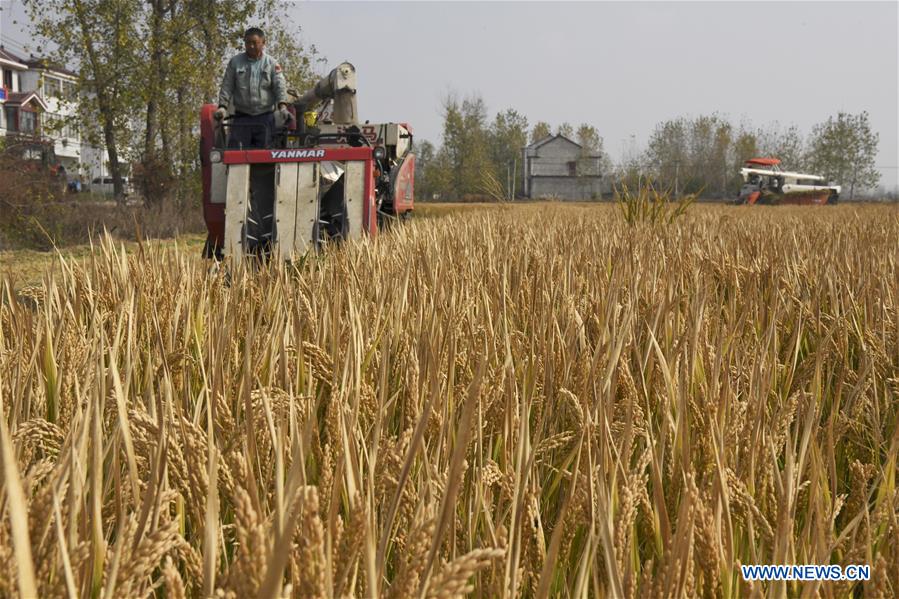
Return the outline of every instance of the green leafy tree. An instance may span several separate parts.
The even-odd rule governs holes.
[[[504,111],[496,114],[489,131],[489,137],[490,157],[496,172],[500,174],[504,188],[504,197],[513,197],[513,188],[522,189],[522,174],[521,155],[523,147],[527,145],[528,131],[528,122],[526,117],[512,108],[508,108]]]
[[[802,136],[798,128],[794,125],[782,129],[777,122],[764,129],[759,129],[757,135],[760,154],[780,159],[784,168],[788,170],[801,170],[806,167],[804,159],[805,150]]]
[[[853,199],[856,188],[872,188],[879,182],[880,174],[875,167],[875,159],[878,151],[879,135],[871,130],[868,113],[864,111],[856,115],[840,111],[837,116],[815,126],[812,131],[807,160],[811,168],[816,172],[841,185],[849,187],[849,200]]]
[[[440,178],[442,179],[440,193],[450,195],[461,194],[464,183],[464,159],[466,139],[464,129],[465,125],[460,102],[454,94],[450,94],[443,100],[443,131],[442,142],[438,164],[446,171]]]
[[[688,146],[688,158],[686,163],[680,165],[680,190],[691,192],[701,189],[708,190],[708,183],[714,166],[711,161],[716,127],[718,123],[717,115],[702,115],[688,122],[687,134]]]
[[[544,121],[538,121],[535,125],[531,133],[530,142],[534,143],[552,135],[550,124]]]
[[[582,160],[577,164],[578,174],[595,175],[600,175],[607,178],[612,176],[613,166],[610,158],[603,149],[603,140],[596,128],[583,122],[578,128],[575,135],[577,143],[581,146],[581,152]]]
[[[601,152],[602,139],[595,127],[584,123],[579,126],[576,133],[576,141],[581,146],[583,155],[593,155]]]
[[[565,137],[572,140],[574,139],[574,130],[571,124],[567,122],[562,122],[564,123],[560,124],[557,130],[557,134]]]
[[[441,172],[438,178],[441,182],[449,180],[440,193],[450,197],[461,197],[471,194],[479,194],[483,192],[484,182],[495,180],[495,171],[490,159],[489,140],[486,104],[479,95],[472,95],[460,101],[452,92],[443,101],[444,117],[442,149],[438,152],[435,164]],[[450,176],[446,177],[447,170]]]
[[[734,140],[732,149],[733,165],[735,169],[740,169],[749,158],[758,157],[760,153],[758,139],[756,133],[742,126],[736,133]]]
[[[462,194],[485,194],[493,196],[500,195],[497,190],[497,184],[496,167],[490,159],[488,116],[486,104],[480,95],[472,95],[462,102],[463,127],[465,143],[465,151],[462,155],[462,183],[460,190]]]
[[[422,171],[428,193],[428,198],[442,199],[448,199],[456,197],[457,193],[454,183],[454,175],[453,166],[447,153],[442,147],[435,154],[432,161],[431,159]]]
[[[731,150],[731,156],[732,172],[737,173],[743,167],[746,160],[760,155],[757,132],[750,129],[749,125],[741,124],[740,129],[735,132]],[[729,185],[727,192],[730,194],[737,193],[743,181],[737,176],[732,179],[733,183]]]
[[[151,203],[167,195],[172,188],[182,194],[196,191],[198,160],[197,114],[200,106],[215,99],[225,63],[237,51],[242,49],[241,34],[249,22],[262,25],[268,32],[268,49],[278,56],[290,84],[300,86],[310,83],[318,58],[314,48],[306,49],[296,41],[298,31],[276,0],[219,0],[212,2],[189,0],[25,0],[36,36],[56,48],[51,60],[71,67],[77,72],[79,93],[78,112],[84,136],[90,143],[107,148],[116,197],[122,200],[124,163],[137,160],[145,198]]]
[[[430,180],[432,171],[433,173],[436,150],[433,144],[426,140],[415,143],[415,190],[417,199],[427,200],[431,198],[435,192],[432,180]]]
[[[731,124],[722,120],[716,123],[710,158],[710,176],[715,178],[709,182],[709,190],[714,189],[722,197],[728,195],[730,181],[735,180],[735,176],[732,172],[729,162],[729,156],[733,138],[733,128]]]
[[[727,119],[717,113],[688,119],[683,117],[666,121],[657,125],[649,141],[645,161],[657,183],[663,187],[672,189],[679,194],[685,193],[690,194],[700,193],[719,196],[727,193],[733,178],[732,148],[734,137],[734,128]]]
[[[680,186],[680,182],[683,180],[681,170],[688,164],[689,152],[689,122],[684,118],[665,121],[657,125],[650,137],[644,161],[652,178],[656,180],[659,185],[673,189]]]
[[[86,140],[95,145],[104,145],[107,151],[116,201],[124,201],[122,150],[128,146],[129,139],[128,130],[140,108],[140,97],[138,83],[131,75],[143,67],[138,26],[143,11],[139,0],[24,0],[35,32],[43,40],[51,42],[56,48],[50,59],[55,63],[77,65],[78,78],[77,87],[82,99],[78,104],[79,120],[83,125],[82,133]]]
[[[299,29],[280,6],[272,0],[220,0],[215,3],[200,3],[189,0],[149,0],[150,10],[144,19],[150,25],[144,28],[147,38],[142,46],[151,49],[145,79],[146,122],[141,158],[144,174],[145,197],[150,201],[166,196],[169,182],[176,181],[178,195],[196,195],[196,190],[186,183],[198,181],[196,118],[198,106],[216,99],[225,63],[235,54],[243,50],[243,31],[248,23],[261,25],[267,36],[266,52],[278,58],[289,87],[307,88],[316,77],[314,71],[320,60],[314,47],[307,49],[298,42]],[[157,57],[156,48],[165,49],[161,57]]]

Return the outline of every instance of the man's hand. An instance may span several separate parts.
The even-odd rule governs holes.
[[[225,107],[220,106],[216,111],[215,110],[214,116],[216,120],[220,120],[224,119],[227,115],[227,111]]]
[[[293,121],[293,116],[288,109],[287,104],[281,103],[278,108],[278,112],[282,118],[285,125]]]

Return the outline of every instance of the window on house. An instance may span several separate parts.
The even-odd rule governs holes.
[[[575,161],[569,161],[568,163],[567,161],[568,171],[568,175],[571,176],[576,176],[577,174],[577,162]]]
[[[58,98],[62,97],[62,83],[60,80],[53,78],[47,78],[44,83],[44,93],[47,97]]]
[[[43,120],[43,132],[48,135],[54,138],[59,138],[63,136],[63,122],[60,115],[52,113],[45,113]]]
[[[21,112],[19,126],[20,124],[20,131],[24,133],[34,133],[36,129],[37,123],[36,113],[23,110]]]
[[[56,139],[78,139],[78,133],[76,125],[64,116],[60,114],[52,113],[45,113],[43,124],[45,133]]]
[[[13,91],[13,71],[6,68],[3,72],[3,86],[7,88],[9,91]]]
[[[18,109],[14,107],[5,107],[5,113],[7,126],[6,128],[10,131],[18,131],[18,119],[17,115]]]

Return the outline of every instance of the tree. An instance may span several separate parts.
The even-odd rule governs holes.
[[[757,135],[760,154],[780,159],[785,170],[800,170],[804,168],[804,146],[802,136],[797,126],[792,125],[783,130],[776,122],[765,129],[759,129]]]
[[[719,195],[723,197],[728,195],[729,182],[732,178],[731,171],[728,159],[732,142],[733,128],[729,122],[719,121],[716,125],[713,144],[711,151],[710,159],[711,167],[715,177],[709,188],[717,190]]]
[[[611,177],[613,166],[611,160],[603,149],[603,140],[596,128],[583,122],[578,128],[575,135],[577,143],[581,146],[581,158],[577,166],[578,174],[598,175],[605,177]]]
[[[25,0],[36,34],[57,46],[52,60],[61,64],[77,63],[78,72],[77,88],[83,100],[78,105],[79,119],[83,125],[82,133],[89,142],[98,146],[101,139],[107,150],[116,200],[120,202],[125,198],[119,149],[127,145],[126,133],[128,125],[139,106],[139,88],[129,75],[141,67],[138,29],[136,25],[141,14],[141,3],[137,0]]]
[[[585,123],[580,125],[576,133],[576,142],[581,145],[583,156],[598,154],[602,145],[602,139],[599,135],[598,131],[592,126]]]
[[[567,122],[562,122],[564,123],[560,124],[557,130],[557,134],[565,137],[569,139],[574,139],[574,130],[571,124]]]
[[[484,187],[490,187],[490,195],[494,195],[491,184],[497,180],[495,166],[490,159],[489,146],[489,133],[487,125],[488,115],[486,104],[481,96],[477,94],[473,94],[462,101],[463,138],[465,151],[461,155],[462,182],[458,192],[463,195],[487,193]]]
[[[685,117],[657,124],[649,140],[644,161],[650,172],[660,185],[673,189],[680,188],[681,174],[681,168],[685,168],[688,163],[689,151],[689,124]]]
[[[36,34],[56,47],[52,61],[71,66],[78,73],[79,119],[88,142],[106,147],[117,200],[122,200],[123,161],[139,160],[144,196],[151,202],[166,195],[170,186],[176,185],[180,194],[195,196],[198,164],[197,114],[200,106],[215,99],[225,63],[241,47],[241,35],[248,20],[253,19],[267,29],[269,48],[279,58],[290,85],[309,85],[318,56],[313,46],[309,51],[296,42],[298,28],[292,24],[282,6],[272,0],[25,0]]]
[[[753,131],[747,126],[744,123],[737,131],[735,135],[732,150],[733,164],[736,169],[741,168],[747,159],[759,156],[760,153],[757,133]]]
[[[531,137],[530,139],[531,143],[539,141],[548,137],[552,134],[550,124],[544,121],[538,121],[535,125],[531,133]]]
[[[319,60],[315,47],[307,49],[297,42],[299,29],[275,0],[222,0],[212,3],[189,0],[146,0],[150,8],[144,18],[148,25],[142,28],[146,37],[142,47],[151,49],[143,88],[147,115],[140,159],[143,166],[145,196],[149,202],[165,197],[173,184],[178,195],[187,196],[196,195],[191,182],[197,181],[197,142],[195,133],[198,107],[216,99],[225,62],[243,48],[242,33],[249,19],[259,23],[267,33],[267,52],[278,58],[289,87],[308,87],[315,78],[314,68]],[[163,48],[161,57],[156,51]]]
[[[849,199],[853,199],[856,188],[870,188],[876,186],[881,174],[875,169],[875,159],[878,151],[879,135],[871,130],[867,111],[854,115],[840,111],[838,115],[816,125],[813,129],[809,146],[808,163],[813,170],[840,185],[848,185],[850,190]]]
[[[644,163],[646,159],[646,153],[640,150],[637,143],[636,135],[631,134],[630,139],[625,142],[619,166],[611,171],[613,185],[619,188],[623,185],[631,189],[638,189],[643,183],[643,177],[646,167]]]
[[[666,184],[679,192],[693,193],[720,194],[724,192],[729,169],[728,155],[732,134],[732,127],[724,117],[715,113],[688,119],[683,117],[665,122],[657,127],[650,141],[651,161],[656,163],[657,171]]]
[[[465,146],[464,123],[460,104],[455,94],[450,93],[443,101],[443,138],[440,153],[440,163],[448,170],[444,188],[440,189],[442,193],[460,193],[463,183],[463,158],[466,150]]]
[[[520,160],[523,147],[527,145],[528,129],[528,122],[526,117],[509,107],[504,111],[496,114],[489,132],[490,157],[496,171],[500,176],[505,189],[504,197],[513,197],[513,188],[521,189],[522,173],[522,167]]]
[[[451,93],[444,98],[443,105],[444,118],[442,146],[435,159],[435,165],[441,172],[434,178],[440,182],[440,193],[456,197],[480,193],[485,179],[496,176],[489,155],[486,105],[481,97],[477,94],[467,97],[460,102],[455,94]]]
[[[436,150],[431,142],[424,140],[415,144],[415,185],[417,198],[426,199],[430,199],[434,192],[430,176],[433,171],[434,162]]]

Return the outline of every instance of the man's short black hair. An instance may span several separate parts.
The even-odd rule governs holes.
[[[265,33],[261,28],[257,27],[250,27],[245,31],[244,35],[244,39],[251,36],[256,36],[265,39]]]

